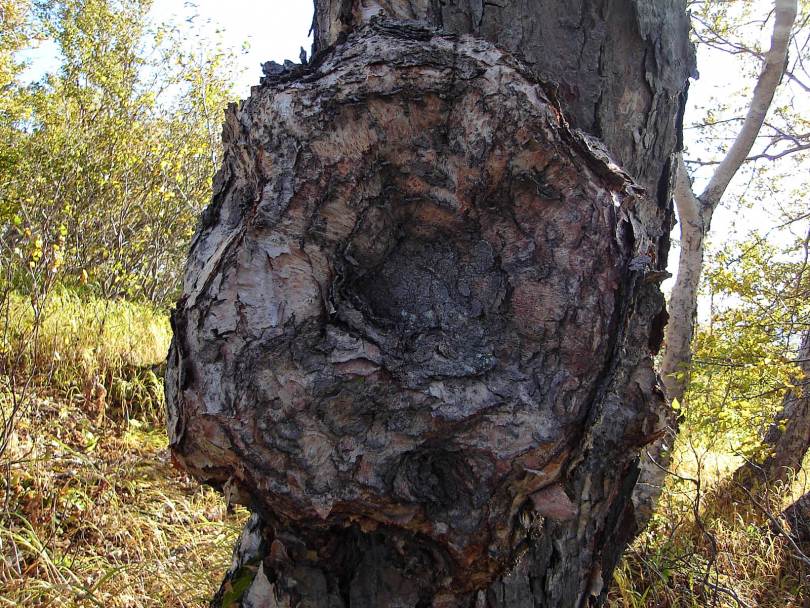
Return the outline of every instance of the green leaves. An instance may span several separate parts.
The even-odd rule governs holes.
[[[194,38],[190,45],[186,31],[164,26],[156,28],[146,19],[151,2],[143,0],[60,0],[36,2],[29,16],[40,34],[58,44],[61,67],[37,85],[15,87],[8,117],[0,126],[0,211],[0,248],[15,249],[24,240],[21,229],[29,229],[42,241],[28,273],[18,273],[11,279],[15,287],[27,290],[44,252],[52,252],[53,263],[46,269],[67,285],[83,285],[102,296],[144,299],[163,304],[175,297],[188,243],[199,214],[210,198],[211,179],[219,164],[221,112],[233,96],[230,82],[235,56],[213,41]],[[33,36],[0,49],[0,57],[33,40]]]
[[[702,325],[695,338],[689,388],[682,412],[687,426],[702,443],[721,442],[751,458],[761,449],[761,438],[781,407],[784,395],[800,371],[793,361],[797,338],[810,315],[806,261],[789,246],[780,250],[761,239],[755,238],[744,243],[730,243],[711,259],[706,270],[705,283],[713,304],[709,323]]]

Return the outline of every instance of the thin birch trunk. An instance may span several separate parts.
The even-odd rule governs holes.
[[[674,197],[680,223],[681,245],[678,269],[669,304],[663,355],[660,370],[669,400],[682,402],[688,385],[692,353],[691,348],[696,324],[699,287],[703,266],[705,242],[710,230],[712,218],[729,184],[749,154],[763,123],[785,69],[791,30],[797,14],[797,0],[776,0],[770,50],[765,55],[765,63],[756,84],[743,126],[702,193],[697,197],[689,181],[682,155],[678,158],[678,173]],[[677,434],[677,425],[674,413],[670,411],[662,416],[662,421],[669,424],[662,438],[647,449],[641,463],[641,473],[634,500],[642,515],[640,523],[652,514],[665,482],[670,450]]]
[[[755,86],[745,119],[740,131],[701,194],[697,197],[685,177],[680,177],[675,195],[680,218],[682,248],[678,272],[671,300],[661,371],[670,399],[683,400],[691,361],[691,344],[696,323],[698,291],[703,264],[703,251],[704,241],[710,230],[712,217],[731,181],[750,153],[770,107],[776,90],[784,74],[791,32],[797,15],[797,0],[775,0],[774,23],[769,51],[765,54],[765,63]],[[685,174],[685,166],[681,160],[679,167],[680,174]]]

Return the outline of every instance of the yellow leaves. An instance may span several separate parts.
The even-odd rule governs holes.
[[[743,324],[737,315],[716,318],[711,328],[701,328],[696,337],[689,385],[682,411],[689,432],[696,442],[729,442],[746,455],[750,455],[758,448],[763,433],[782,406],[782,398],[796,367],[784,357],[785,345],[769,334],[768,327],[752,322],[751,317]]]
[[[93,282],[118,295],[169,301],[175,295],[188,243],[199,212],[211,195],[211,179],[221,157],[219,132],[220,108],[232,98],[231,84],[236,59],[203,37],[191,42],[178,31],[161,27],[150,29],[140,3],[93,0],[84,4],[68,0],[66,12],[53,11],[45,24],[61,46],[60,69],[54,71],[47,86],[14,97],[13,121],[27,126],[0,138],[0,157],[15,159],[0,168],[0,181],[3,185],[0,219],[9,217],[22,236],[12,244],[15,266],[26,281],[51,281],[64,273],[70,283],[91,286]],[[6,110],[4,92],[0,92],[0,110]],[[200,86],[182,84],[188,75]],[[92,278],[80,270],[92,267]],[[182,56],[181,66],[172,62]]]
[[[798,371],[791,361],[791,336],[795,330],[794,321],[802,318],[805,300],[795,288],[795,282],[800,266],[765,240],[759,239],[744,243],[730,243],[712,258],[706,270],[706,285],[712,295],[713,312],[710,324],[699,329],[695,338],[689,388],[683,410],[687,425],[701,442],[727,441],[748,457],[760,448],[762,435],[780,409],[785,391]]]

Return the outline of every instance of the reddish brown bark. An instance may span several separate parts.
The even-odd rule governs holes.
[[[320,52],[310,65],[276,72],[226,119],[226,162],[217,180],[215,197],[192,247],[183,297],[174,316],[175,337],[167,380],[172,450],[192,473],[254,509],[224,591],[246,581],[243,606],[575,606],[599,603],[617,557],[635,529],[631,500],[639,449],[656,435],[663,402],[650,357],[659,344],[663,300],[656,282],[669,215],[668,176],[688,52],[677,88],[655,102],[666,107],[658,153],[640,144],[620,150],[657,189],[651,197],[611,160],[602,143],[568,125],[555,87],[539,83],[533,69],[479,38],[447,35],[417,24],[380,20],[361,26],[342,11],[347,32],[325,38],[323,21],[315,35]]]

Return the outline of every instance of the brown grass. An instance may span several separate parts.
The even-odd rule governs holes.
[[[1,329],[0,414],[9,411],[13,377],[32,380],[0,467],[0,606],[116,607],[206,607],[230,561],[231,549],[246,513],[228,514],[221,495],[194,482],[171,465],[163,425],[162,390],[155,365],[165,357],[169,335],[166,314],[146,306],[81,297],[65,292],[51,300],[36,342],[25,300],[13,294],[5,308],[8,324]],[[773,533],[770,518],[807,489],[807,465],[790,487],[756,494],[755,500],[726,481],[740,460],[713,444],[712,450],[698,450],[688,441],[700,431],[683,430],[673,466],[679,476],[672,476],[652,523],[627,552],[616,572],[609,603],[612,608],[810,608],[810,569],[783,535]]]
[[[245,513],[228,515],[220,495],[195,483],[170,465],[164,430],[146,426],[135,419],[118,425],[108,420],[99,428],[77,402],[43,398],[35,406],[36,415],[22,419],[7,457],[3,494],[6,504],[0,515],[0,605],[15,606],[204,607],[218,586]]]
[[[608,604],[613,608],[807,608],[810,604],[810,569],[786,535],[774,530],[773,524],[783,509],[808,489],[807,466],[795,476],[793,483],[784,488],[760,488],[752,494],[730,480],[730,475],[741,461],[729,453],[702,451],[688,445],[687,437],[681,437],[682,446],[675,457],[675,471],[681,477],[670,477],[656,513],[648,528],[627,551],[615,574],[615,583]],[[799,547],[807,554],[808,547]]]

